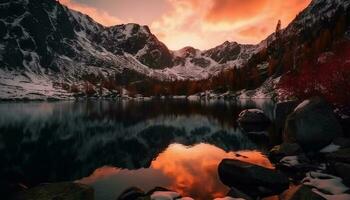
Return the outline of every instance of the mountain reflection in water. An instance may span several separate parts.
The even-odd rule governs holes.
[[[227,152],[213,145],[201,143],[193,146],[188,147],[180,144],[171,144],[164,152],[160,153],[156,159],[152,161],[150,167],[146,169],[130,170],[106,166],[96,169],[91,175],[78,181],[79,182],[91,185],[95,188],[96,199],[112,199],[120,194],[124,190],[132,186],[137,186],[147,191],[157,186],[161,186],[178,192],[185,196],[190,196],[196,199],[211,199],[225,196],[229,189],[221,183],[218,177],[217,168],[221,160],[225,158],[233,158],[260,165],[269,168],[274,168],[267,158],[258,151],[249,151]]]
[[[0,166],[0,193],[11,194],[13,186],[20,184],[32,187],[45,182],[54,182],[79,180],[90,175],[95,171],[92,177],[113,173],[121,179],[105,177],[112,180],[103,182],[104,178],[91,182],[97,192],[97,200],[114,199],[118,192],[128,186],[139,185],[146,190],[156,186],[161,186],[180,191],[184,194],[201,197],[207,194],[217,196],[227,191],[216,178],[216,167],[222,158],[236,155],[224,152],[249,151],[264,151],[268,148],[271,137],[265,136],[251,136],[244,133],[235,122],[238,115],[245,108],[261,108],[272,120],[274,105],[271,101],[259,100],[261,101],[229,102],[149,101],[145,102],[101,101],[59,102],[0,103],[0,160],[5,164]],[[107,168],[102,166],[112,166],[116,168]]]

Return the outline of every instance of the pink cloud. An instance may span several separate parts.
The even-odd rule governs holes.
[[[116,25],[121,23],[122,21],[116,17],[115,17],[104,11],[85,5],[74,2],[70,0],[59,0],[60,3],[64,5],[65,5],[71,9],[81,12],[88,15],[96,21],[103,25],[107,26],[111,26]]]
[[[206,17],[206,20],[213,21],[229,21],[240,20],[254,17],[255,16],[260,14],[261,10],[263,10],[266,5],[271,1],[267,0],[243,0],[245,1],[239,0],[215,0],[214,2],[213,0],[213,5],[208,11],[208,13]]]
[[[290,23],[300,11],[304,9],[312,0],[290,0],[286,1],[276,0],[187,0],[168,0],[172,7],[169,12],[164,13],[162,17],[151,24],[151,29],[156,35],[160,35],[162,40],[172,49],[178,49],[184,46],[192,46],[202,49],[207,49],[222,43],[226,40],[235,41],[242,43],[257,43],[264,39],[274,31],[278,20],[280,19],[284,27]]]

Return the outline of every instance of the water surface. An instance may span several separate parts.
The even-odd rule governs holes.
[[[224,196],[228,189],[217,178],[217,166],[223,158],[236,158],[268,167],[273,167],[263,154],[271,144],[271,135],[262,135],[256,136],[244,133],[238,126],[235,121],[240,111],[245,108],[262,108],[268,116],[273,120],[273,103],[265,100],[241,102],[222,102],[154,101],[143,102],[99,101],[65,102],[0,103],[0,158],[5,164],[0,167],[3,188],[11,188],[18,183],[31,187],[44,182],[73,181],[79,181],[93,186],[95,190],[95,196],[97,200],[115,199],[123,190],[131,186],[137,186],[147,191],[157,186],[161,186],[177,191],[186,196],[191,196],[197,199],[207,199]]]

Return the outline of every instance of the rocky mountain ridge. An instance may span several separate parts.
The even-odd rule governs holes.
[[[162,81],[187,80],[198,80],[207,79],[225,70],[245,67],[253,57],[271,44],[275,39],[275,34],[270,35],[267,39],[256,45],[244,45],[228,41],[214,48],[203,51],[188,47],[175,51],[171,51],[150,31],[149,27],[136,24],[123,24],[110,27],[106,27],[96,22],[88,16],[76,11],[71,10],[54,0],[5,0],[0,2],[0,86],[0,95],[2,99],[25,98],[34,99],[38,96],[52,96],[62,98],[70,98],[72,94],[63,89],[62,84],[79,84],[86,81],[86,77],[97,76],[106,79],[121,77],[127,82],[141,81],[145,79],[152,79]],[[306,23],[311,27],[320,20],[334,15],[341,5],[345,10],[350,6],[348,2],[340,0],[334,1],[325,0],[319,1],[314,0],[286,29],[282,30],[282,36],[294,35],[301,32]],[[267,62],[262,62],[259,66],[265,74]]]

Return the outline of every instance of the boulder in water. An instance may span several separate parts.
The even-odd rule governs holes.
[[[294,112],[290,114],[287,118],[285,126],[284,135],[284,142],[291,143],[297,143],[301,145],[303,149],[310,150],[318,150],[326,146],[332,142],[334,138],[342,135],[342,129],[333,112],[330,106],[321,98],[317,97],[305,101],[298,105]]]
[[[282,192],[287,189],[289,185],[289,181],[287,177],[283,174],[279,172],[272,169],[265,168],[260,166],[237,160],[231,159],[223,159],[219,165],[218,170],[219,176],[221,181],[227,186],[236,188],[244,193],[248,194],[253,197],[264,197],[273,195],[278,194]]]

